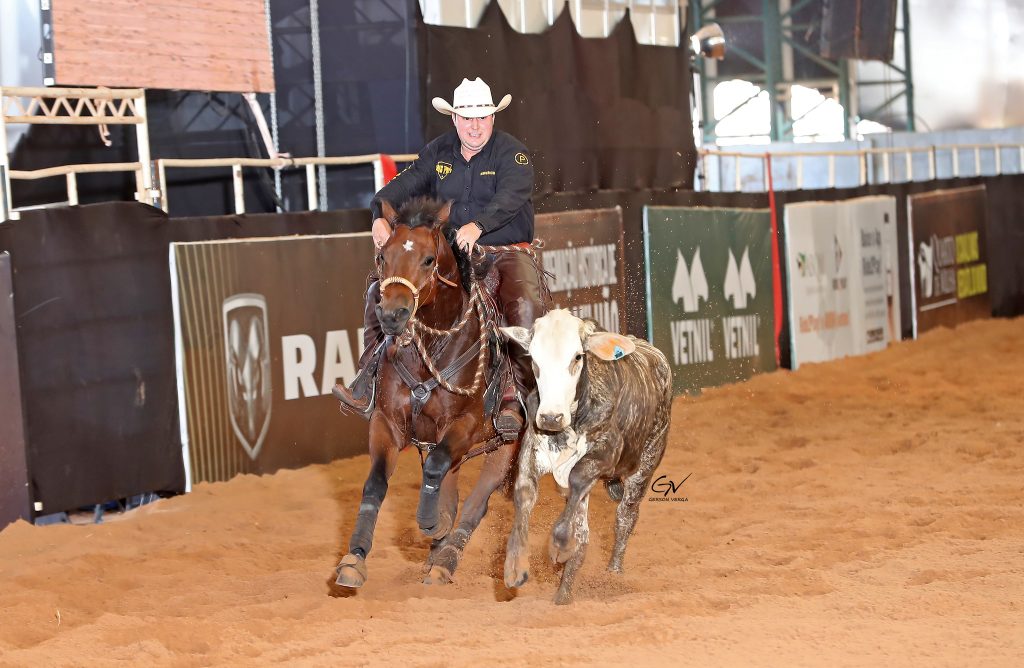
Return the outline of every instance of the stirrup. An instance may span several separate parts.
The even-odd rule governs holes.
[[[381,353],[386,344],[386,340],[379,344],[364,367],[359,372],[348,388],[339,383],[335,385],[332,391],[333,396],[340,401],[340,409],[343,413],[351,412],[369,421],[375,406],[377,383],[377,372]]]
[[[494,424],[495,428],[505,443],[510,443],[518,440],[523,429],[524,421],[521,413],[517,404],[512,405],[501,409],[494,420]]]

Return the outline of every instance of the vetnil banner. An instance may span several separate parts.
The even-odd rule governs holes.
[[[623,267],[623,227],[621,211],[618,207],[611,209],[585,210],[536,215],[534,235],[545,243],[540,253],[544,269],[552,274],[547,280],[554,308],[566,308],[579,317],[594,318],[606,331],[625,332],[625,301]]]
[[[898,339],[901,329],[899,311],[899,268],[897,248],[895,200],[891,197],[867,197],[837,202],[809,202],[786,205],[784,214],[786,237],[787,285],[793,369],[803,363],[824,361],[883,349],[892,341]]]
[[[954,326],[959,323],[992,315],[988,287],[986,193],[984,185],[910,195],[908,199],[910,261],[914,301],[914,335],[939,326]]]
[[[690,392],[748,378],[753,374],[776,369],[771,256],[771,226],[768,210],[668,207],[644,207],[644,233],[646,260],[648,330],[652,343],[666,355],[673,368],[674,392]]]
[[[341,414],[330,392],[336,382],[349,383],[355,376],[361,347],[365,280],[372,263],[372,247],[368,233],[338,235],[216,241],[172,244],[170,252],[175,320],[180,413],[186,465],[191,482],[226,480],[239,473],[265,473],[367,452],[367,423],[360,418]]]

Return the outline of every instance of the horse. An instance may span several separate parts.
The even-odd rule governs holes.
[[[509,375],[497,332],[497,307],[475,276],[472,259],[454,243],[455,230],[447,224],[452,204],[420,197],[404,205],[397,213],[389,202],[382,203],[383,214],[393,231],[376,258],[382,296],[376,310],[385,337],[377,376],[376,402],[369,421],[370,466],[347,554],[339,561],[336,584],[353,589],[364,585],[368,574],[366,559],[370,551],[377,517],[401,450],[412,444],[420,450],[422,481],[416,517],[419,529],[433,540],[424,569],[426,585],[450,582],[465,546],[485,514],[491,493],[510,479],[519,441],[504,442],[485,415],[485,400],[492,407]],[[455,528],[459,500],[458,477],[460,467],[469,457],[485,455],[479,480],[467,498]]]

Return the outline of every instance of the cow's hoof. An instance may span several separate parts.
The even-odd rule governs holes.
[[[572,597],[571,592],[565,591],[559,589],[554,598],[554,603],[557,605],[566,605],[572,603]]]
[[[441,566],[434,565],[430,570],[426,577],[424,578],[423,583],[429,585],[442,585],[451,583],[452,579],[452,572]]]
[[[505,585],[509,588],[517,588],[525,585],[528,580],[529,575],[528,568],[528,560],[522,555],[518,555],[508,554],[506,558],[504,574],[504,579]]]
[[[606,480],[605,483],[606,489],[609,496],[612,501],[618,502],[622,500],[624,492],[624,486],[620,479],[615,479],[613,480]]]
[[[352,588],[359,588],[367,581],[367,568],[364,558],[351,554],[347,554],[341,560],[336,570],[338,574],[336,584],[342,586]]]
[[[572,555],[575,550],[576,544],[567,524],[558,524],[554,529],[549,544],[549,555],[553,563],[558,564],[565,563]]]

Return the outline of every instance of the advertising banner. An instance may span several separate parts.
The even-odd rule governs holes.
[[[771,225],[768,210],[665,207],[644,207],[644,229],[646,260],[648,327],[652,343],[666,355],[672,367],[675,393],[689,392],[746,379],[756,373],[776,369],[771,254]]]
[[[0,398],[0,490],[0,530],[17,519],[31,519],[26,458],[26,451],[17,349],[14,301],[10,254],[0,251]]]
[[[170,246],[182,434],[190,482],[226,480],[239,473],[267,473],[367,452],[367,423],[359,417],[341,415],[330,392],[336,382],[348,383],[354,378],[362,345],[362,318],[366,277],[372,263],[372,246],[367,233],[336,235],[177,243]]]
[[[621,210],[617,207],[613,209],[572,211],[536,215],[535,236],[544,241],[544,247],[540,254],[544,268],[554,276],[547,277],[554,308],[569,308],[576,316],[594,318],[606,331],[626,332],[625,292],[623,269],[623,231]]]
[[[910,259],[914,301],[914,335],[939,326],[953,326],[973,319],[990,317],[991,309],[988,287],[988,265],[986,243],[986,193],[984,185],[911,195],[908,199]]]
[[[786,205],[784,214],[786,227],[788,296],[793,369],[803,363],[825,361],[884,349],[892,340],[898,340],[901,329],[899,310],[899,277],[895,201],[893,197],[866,197],[837,202],[805,202]]]
[[[800,363],[825,361],[851,355],[856,352],[854,329],[851,320],[850,278],[853,261],[851,254],[852,227],[842,203],[809,202],[786,205],[784,211],[785,236],[787,245],[788,304],[792,345],[792,366],[795,370]]]
[[[889,196],[859,198],[843,202],[851,222],[853,231],[852,248],[857,255],[852,270],[852,306],[854,318],[854,345],[856,353],[861,354],[885,349],[889,343],[900,339],[901,326],[899,292],[900,275],[896,228],[896,199]]]

